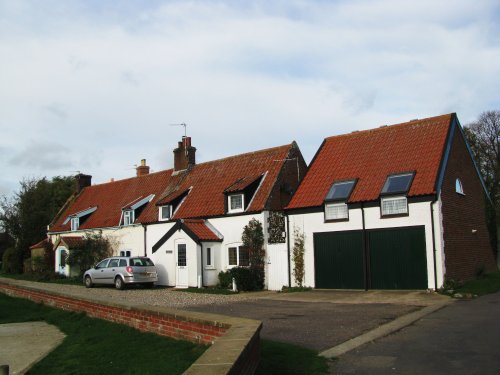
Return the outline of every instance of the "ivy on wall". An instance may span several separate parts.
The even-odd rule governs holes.
[[[285,228],[285,216],[283,212],[270,212],[268,219],[268,231],[269,235],[268,239],[268,243],[272,244],[277,243],[286,243]]]

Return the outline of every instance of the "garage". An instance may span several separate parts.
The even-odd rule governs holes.
[[[365,231],[366,237],[366,247],[363,242],[363,231],[327,232],[314,234],[315,276],[315,288],[352,289],[427,289],[427,267],[424,225],[415,227],[394,228],[371,230]]]

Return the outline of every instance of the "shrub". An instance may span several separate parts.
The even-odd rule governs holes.
[[[225,271],[227,272],[221,271],[218,275],[218,279],[219,281],[218,286],[221,288],[231,288],[232,286],[232,277],[230,271]]]
[[[264,260],[265,256],[265,252],[263,248],[264,242],[264,237],[262,225],[259,221],[254,218],[253,217],[244,228],[242,236],[242,241],[245,247],[249,248],[250,266],[250,270],[249,274],[253,276],[254,280],[250,283],[252,289],[241,289],[238,283],[238,288],[241,290],[260,290],[264,289],[265,277]],[[245,276],[240,276],[244,279],[246,277],[246,273],[242,271]]]
[[[82,245],[77,248],[72,248],[68,255],[67,262],[71,267],[79,267],[81,276],[88,269],[95,265],[99,261],[112,255],[113,251],[111,244],[108,238],[104,237],[101,232],[96,233],[87,233],[83,238]]]
[[[262,289],[259,279],[260,275],[258,270],[252,268],[244,267],[235,267],[230,270],[231,277],[235,279],[237,285],[238,291],[249,291],[260,290]]]
[[[31,260],[31,258],[25,258],[23,262],[23,273],[27,274],[31,274],[33,271]]]
[[[13,247],[9,247],[4,253],[2,259],[2,272],[7,273],[22,273],[21,263],[22,264],[20,256],[20,252],[19,252]]]
[[[294,278],[297,285],[301,288],[303,287],[303,284],[305,272],[304,256],[305,248],[304,244],[305,242],[305,234],[300,232],[299,228],[295,227],[294,230],[294,244],[292,258],[294,265]]]

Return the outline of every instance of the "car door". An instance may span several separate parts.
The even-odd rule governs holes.
[[[104,277],[104,283],[109,284],[113,284],[114,282],[115,277],[118,271],[119,265],[119,259],[115,258],[111,258],[106,268],[104,268],[104,273],[103,271]]]
[[[106,283],[105,280],[105,271],[109,262],[110,259],[105,259],[97,264],[92,271],[92,278],[94,283],[97,284],[101,284]]]

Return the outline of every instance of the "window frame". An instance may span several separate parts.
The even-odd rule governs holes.
[[[123,226],[129,226],[134,224],[135,220],[135,211],[132,209],[128,209],[123,211]],[[127,221],[128,218],[128,223]]]
[[[407,195],[408,192],[411,188],[415,175],[415,171],[407,171],[405,172],[395,173],[388,175],[381,190],[380,196],[390,196]],[[389,186],[389,182],[391,178],[405,176],[407,175],[411,176],[406,190],[402,190],[387,192],[389,191],[383,191]]]
[[[215,269],[214,260],[214,253],[213,248],[212,246],[205,248],[205,259],[204,261],[205,269]]]
[[[347,203],[348,202],[340,201],[332,201],[330,202],[325,202],[324,205],[324,221],[327,222],[336,222],[349,221],[349,207]],[[345,206],[346,210],[346,217],[336,218],[328,218],[327,215],[327,206],[342,206],[340,205]]]
[[[228,204],[228,208],[227,212],[230,213],[237,213],[244,212],[245,208],[245,197],[243,193],[239,193],[235,194],[232,194],[228,195],[228,199],[227,204]],[[234,197],[241,197],[241,208],[237,208],[233,209],[231,204],[232,202],[232,198],[236,198]]]
[[[358,179],[349,179],[345,180],[338,180],[333,182],[329,189],[325,198],[324,202],[347,202],[349,199],[356,186]],[[335,198],[328,198],[328,196],[333,188],[337,185],[344,185],[349,183],[353,184],[352,185],[348,193],[345,197]]]
[[[172,216],[172,205],[164,205],[159,207],[159,221],[166,221],[171,220]],[[168,209],[168,218],[164,218],[162,214],[164,209]]]
[[[80,225],[79,221],[79,217],[77,215],[76,217],[72,217],[70,220],[71,226],[71,231],[78,231],[79,229],[79,225]]]
[[[380,197],[380,214],[381,218],[387,218],[402,217],[409,216],[409,210],[408,197],[405,195],[391,195],[389,196],[384,196]],[[384,214],[383,209],[383,201],[385,200],[389,201],[390,200],[397,200],[399,199],[403,199],[405,200],[406,212],[403,213],[401,212],[390,214]]]
[[[242,244],[238,245],[228,245],[227,248],[227,254],[228,258],[227,259],[227,264],[228,262],[227,268],[240,267],[249,267],[250,265],[250,257],[249,250],[247,247],[248,255],[248,265],[241,265],[240,258],[240,252],[242,248],[247,248]],[[230,249],[236,249],[236,264],[230,264],[230,258],[229,253]]]

